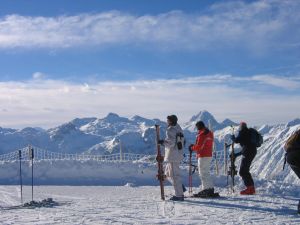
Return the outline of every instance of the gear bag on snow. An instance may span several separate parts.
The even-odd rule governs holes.
[[[185,144],[185,139],[183,133],[180,132],[176,134],[176,145],[178,150],[182,150]]]
[[[263,137],[257,130],[253,128],[249,128],[250,134],[250,139],[251,143],[257,147],[260,147],[262,145],[263,141]]]
[[[289,137],[285,144],[284,149],[288,152],[298,150],[300,150],[300,130],[297,131]]]

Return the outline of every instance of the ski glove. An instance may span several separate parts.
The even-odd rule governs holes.
[[[164,144],[164,140],[158,140],[158,144],[163,145]]]

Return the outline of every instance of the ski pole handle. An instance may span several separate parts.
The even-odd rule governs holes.
[[[30,145],[29,150],[29,156],[31,160],[34,159],[34,150]]]

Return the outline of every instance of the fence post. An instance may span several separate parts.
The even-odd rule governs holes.
[[[122,152],[122,145],[121,140],[119,140],[120,154],[120,161],[123,161]]]
[[[225,142],[224,145],[224,175],[227,176],[228,175],[227,168],[227,147]]]

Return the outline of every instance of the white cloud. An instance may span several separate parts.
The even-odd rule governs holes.
[[[274,86],[279,87],[286,89],[300,89],[300,86],[299,77],[281,77],[270,75],[257,75],[252,77],[253,80],[257,81]]]
[[[174,11],[163,14],[153,15],[143,15],[139,16],[117,11],[113,11],[91,14],[84,14],[69,16],[64,15],[56,17],[33,17],[17,15],[10,15],[0,18],[0,48],[13,48],[17,47],[28,48],[67,48],[81,46],[104,46],[126,44],[145,46],[145,43],[155,45],[160,49],[186,49],[191,50],[208,49],[212,47],[229,46],[238,46],[252,50],[263,51],[269,48],[281,46],[287,48],[299,42],[300,32],[298,28],[300,24],[300,1],[265,0],[248,3],[235,1],[212,5],[206,12],[191,14],[178,11]]]
[[[38,126],[48,127],[68,121],[76,117],[88,117],[93,116],[102,117],[111,112],[115,112],[125,116],[131,116],[137,114],[148,117],[164,119],[167,114],[174,113],[178,114],[180,122],[184,122],[199,111],[205,109],[211,112],[220,120],[230,118],[237,121],[244,120],[254,124],[286,122],[299,116],[300,107],[299,103],[300,93],[296,92],[280,93],[263,89],[266,84],[251,77],[246,78],[229,75],[212,75],[214,76],[191,77],[169,80],[152,80],[117,82],[97,82],[90,84],[81,84],[57,80],[32,80],[25,82],[0,82],[0,102],[1,108],[6,110],[0,110],[1,126],[11,127]],[[250,87],[239,86],[240,82],[249,82]],[[294,79],[299,84],[299,78]]]
[[[42,79],[46,78],[46,75],[40,72],[35,72],[34,74],[33,72],[32,78],[35,79]]]

